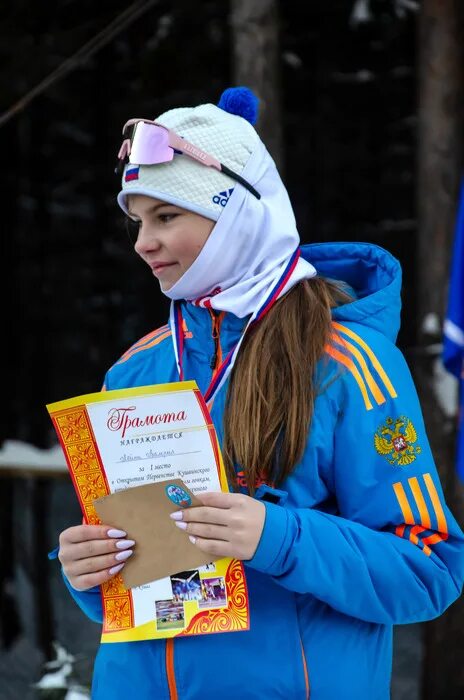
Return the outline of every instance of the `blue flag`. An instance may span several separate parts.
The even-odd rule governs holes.
[[[457,462],[456,466],[459,477],[464,481],[464,179],[461,186],[456,223],[448,297],[448,307],[444,327],[444,337],[443,362],[447,370],[456,376],[460,382],[459,389],[460,403],[458,422],[458,429]]]

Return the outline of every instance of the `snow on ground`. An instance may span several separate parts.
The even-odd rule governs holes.
[[[67,467],[61,447],[57,445],[49,449],[41,449],[25,442],[14,440],[6,440],[0,450],[0,470],[7,468],[10,469],[26,470],[41,472],[45,469],[48,471],[55,471],[58,473],[67,471]]]

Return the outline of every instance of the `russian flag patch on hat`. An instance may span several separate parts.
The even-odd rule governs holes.
[[[138,166],[131,166],[127,168],[125,173],[124,180],[126,182],[134,181],[139,179],[139,167],[141,166],[136,165]]]

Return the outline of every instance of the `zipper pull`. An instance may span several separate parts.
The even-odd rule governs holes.
[[[216,315],[214,311],[210,311],[212,318],[213,323],[212,332],[212,337],[214,341],[214,352],[210,360],[210,369],[214,371],[216,368],[218,358],[219,348],[219,326],[218,315]]]
[[[215,315],[213,318],[213,322],[212,337],[214,341],[215,349],[213,354],[210,360],[210,369],[215,371],[217,361],[218,353],[218,339],[219,337],[217,325],[217,318]]]

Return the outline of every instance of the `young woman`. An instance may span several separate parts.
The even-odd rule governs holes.
[[[250,631],[140,642],[101,645],[95,664],[92,698],[96,700],[203,699],[206,695],[240,699],[385,700],[389,697],[393,625],[428,620],[441,614],[460,594],[464,575],[464,538],[445,502],[427,437],[415,388],[405,361],[395,342],[399,326],[401,273],[397,260],[378,246],[356,243],[301,246],[290,201],[271,157],[252,126],[256,116],[256,97],[244,88],[226,90],[218,104],[170,110],[155,121],[131,119],[119,157],[127,158],[118,203],[138,228],[135,249],[172,301],[170,323],[138,341],[118,360],[105,377],[107,390],[195,378],[208,403],[223,451],[231,489],[230,494],[203,494],[203,506],[174,513],[173,521],[198,548],[216,558],[228,556],[244,560],[250,601]],[[136,545],[109,525],[72,527],[61,533],[59,556],[68,588],[79,606],[95,621],[103,620],[98,586],[120,570]]]

